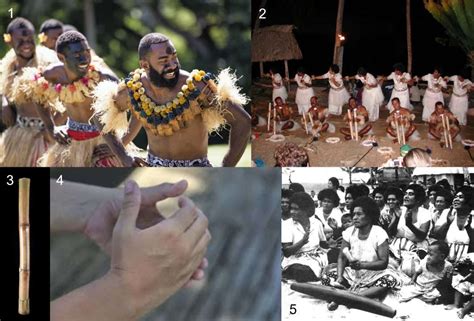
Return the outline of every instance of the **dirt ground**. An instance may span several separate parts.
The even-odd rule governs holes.
[[[267,140],[273,134],[267,132],[266,126],[254,127],[252,145],[252,161],[262,160],[266,166],[275,166],[273,154],[276,147],[285,142],[292,142],[306,148],[310,159],[310,165],[319,167],[340,166],[352,166],[371,148],[361,145],[367,136],[360,141],[345,141],[343,135],[339,132],[340,128],[345,127],[341,116],[330,116],[329,121],[335,125],[336,133],[325,133],[315,142],[307,146],[310,137],[302,128],[291,132],[282,132],[285,137],[284,142],[275,143]],[[468,115],[468,126],[462,126],[460,136],[453,143],[453,149],[441,148],[439,141],[428,138],[428,126],[423,123],[421,119],[422,107],[421,103],[414,104],[415,124],[419,133],[419,140],[410,139],[407,143],[411,146],[432,150],[433,166],[473,166],[474,162],[462,143],[460,139],[474,139],[474,116]],[[385,121],[389,113],[384,105],[380,109],[380,119],[373,123],[372,133],[376,138],[379,146],[372,149],[356,166],[361,167],[375,167],[384,166],[390,159],[394,159],[400,156],[400,145],[388,138],[385,131],[386,125]],[[266,119],[268,104],[271,99],[271,90],[256,86],[252,87],[252,96],[253,112]],[[315,91],[321,105],[327,106],[328,91],[322,87],[315,87]],[[288,101],[296,115],[297,107],[294,103],[295,89],[292,87]],[[327,137],[339,137],[340,141],[334,144],[325,142]],[[393,150],[388,154],[381,154],[380,147],[389,147]],[[343,113],[347,111],[347,106],[343,106]],[[298,122],[302,117],[296,116]],[[471,152],[474,157],[474,148]]]

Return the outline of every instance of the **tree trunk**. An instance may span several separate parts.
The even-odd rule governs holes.
[[[338,49],[341,45],[341,40],[339,39],[339,35],[342,34],[343,13],[344,9],[344,0],[339,0],[337,16],[336,25],[335,40],[335,44],[333,58],[333,64],[337,64],[339,62],[337,61],[342,61],[342,51]],[[341,55],[340,57],[338,56]]]
[[[407,42],[407,60],[408,58],[407,69],[408,73],[412,74],[412,61],[413,57],[412,46],[412,42],[411,21],[411,0],[406,0],[406,22]]]
[[[96,48],[96,27],[95,16],[94,5],[93,0],[85,0],[84,3],[84,9],[85,29],[86,37],[91,48]]]

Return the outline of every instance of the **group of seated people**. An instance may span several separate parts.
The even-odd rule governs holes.
[[[314,199],[306,192],[301,184],[291,183],[289,189],[282,189],[282,278],[299,282],[320,282],[324,285],[356,292],[361,296],[382,299],[391,291],[398,296],[400,303],[417,298],[432,304],[446,304],[448,308],[459,308],[458,317],[462,318],[474,308],[474,277],[469,274],[474,268],[472,263],[474,248],[474,188],[466,185],[458,187],[455,193],[446,179],[427,187],[417,183],[412,183],[401,188],[396,186],[380,186],[371,191],[365,184],[351,185],[346,188],[343,201],[336,178],[332,178],[327,188],[320,191]],[[337,308],[336,302],[329,302],[328,309],[333,310]],[[467,306],[462,305],[470,300]]]
[[[320,105],[316,96],[311,97],[311,107],[309,108],[308,113],[303,116],[300,124],[294,119],[292,107],[280,97],[276,97],[274,103],[277,131],[295,130],[300,128],[307,129],[308,134],[316,138],[327,132],[331,132],[331,125],[334,129],[336,127],[328,121],[329,115],[328,108]],[[410,110],[401,106],[399,98],[395,97],[391,101],[393,108],[386,120],[386,133],[396,142],[400,139],[399,134],[404,136],[403,142],[407,142],[416,131],[416,125],[414,124],[415,114]],[[434,106],[436,106],[428,121],[430,138],[438,140],[445,144],[445,130],[451,137],[453,141],[460,132],[459,122],[453,113],[440,101]],[[357,100],[352,96],[348,102],[348,106],[347,113],[343,113],[343,120],[347,125],[339,130],[347,141],[353,138],[351,132],[357,131],[358,139],[362,138],[370,132],[372,125],[369,121],[369,115],[367,110],[363,105],[357,104]],[[449,128],[443,125],[443,117],[448,120]],[[353,129],[350,128],[352,122]]]

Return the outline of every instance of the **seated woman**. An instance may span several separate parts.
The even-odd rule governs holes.
[[[343,232],[343,240],[337,266],[337,276],[332,271],[323,277],[323,284],[327,285],[331,284],[337,287],[345,287],[349,286],[360,295],[371,298],[382,298],[391,289],[400,287],[403,281],[400,274],[393,270],[387,268],[389,256],[388,235],[381,227],[377,225],[380,213],[377,205],[374,200],[368,197],[361,197],[353,201],[351,212],[353,216],[353,225]],[[328,308],[332,310],[338,306],[334,303],[330,303]]]
[[[441,216],[441,215],[446,209],[451,207],[453,198],[452,193],[442,188],[435,192],[433,209],[430,210],[431,216],[431,224],[432,228],[429,235],[429,240],[430,244],[437,240],[444,240],[444,237],[438,238],[438,236],[435,232],[437,222]]]
[[[474,227],[471,201],[474,201],[474,188],[467,186],[462,186],[456,193],[452,203],[452,207],[444,210],[439,218],[436,222],[433,232],[434,237],[444,240],[449,245],[450,249],[448,260],[452,262],[457,262],[462,257],[469,253],[474,251]]]
[[[315,219],[310,220],[310,217],[314,215],[315,206],[314,202],[309,194],[302,192],[297,192],[292,195],[290,199],[290,212],[293,220],[292,233],[292,242],[282,243],[284,258],[282,262],[282,278],[289,279],[293,279],[299,282],[317,281],[321,276],[323,268],[328,264],[327,259],[326,251],[320,247],[320,243],[326,240],[323,230],[323,225],[319,220]]]
[[[421,206],[425,203],[426,194],[424,188],[417,184],[410,184],[406,189],[403,201],[403,205],[400,217],[394,219],[389,226],[389,235],[395,235],[390,245],[390,249],[396,260],[394,263],[399,266],[402,271],[411,277],[415,272],[417,267],[426,254],[428,249],[427,235],[430,227],[431,217],[430,212]]]
[[[342,225],[341,219],[342,213],[338,207],[340,199],[335,190],[329,188],[321,190],[318,194],[318,199],[322,205],[316,209],[315,213],[315,217],[321,221],[323,225],[326,239],[330,239],[335,229],[340,228]]]
[[[379,225],[387,232],[389,231],[389,227],[391,222],[393,222],[400,217],[401,213],[401,205],[403,201],[403,194],[402,190],[396,187],[388,187],[385,192],[386,205],[381,212],[379,221]]]

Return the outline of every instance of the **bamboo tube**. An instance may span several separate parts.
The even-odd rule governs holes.
[[[306,118],[306,114],[304,110],[303,113],[303,119],[306,132],[306,134],[308,134],[308,130]]]
[[[351,139],[354,139],[355,138],[352,119],[349,108],[347,111],[348,115],[348,120],[350,128]]]
[[[312,129],[314,129],[314,122],[312,112],[311,112],[309,113],[308,114],[310,120],[311,126]]]
[[[399,119],[397,115],[395,118],[395,123],[397,135],[397,140],[399,144],[401,143],[400,132],[399,123]]]
[[[450,132],[450,128],[449,119],[447,115],[446,118],[446,122],[448,138],[450,147],[451,150],[453,148],[452,137]]]
[[[354,112],[354,120],[355,134],[355,138],[357,142],[359,139],[358,128],[357,113],[357,109],[355,107]]]
[[[21,178],[19,181],[19,227],[20,249],[19,285],[19,300],[18,313],[22,315],[26,315],[30,313],[29,300],[29,289],[30,267],[30,241],[29,208],[30,184],[30,179],[26,178]]]
[[[449,148],[448,134],[447,131],[445,119],[445,115],[444,114],[440,114],[443,127],[443,135],[444,133],[445,144],[446,148]]]
[[[276,135],[276,126],[277,128],[276,123],[276,105],[273,110],[273,134]]]
[[[269,103],[267,117],[267,129],[268,133],[270,131],[271,119],[271,103]]]
[[[403,119],[403,115],[401,118],[401,130],[402,144],[405,145],[406,143],[405,132],[405,128]]]

